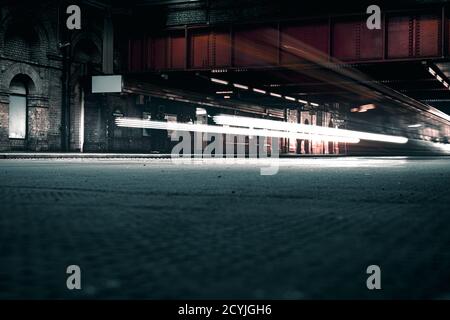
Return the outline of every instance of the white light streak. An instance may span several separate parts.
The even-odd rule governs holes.
[[[146,120],[135,118],[128,118],[118,117],[115,121],[117,126],[121,127],[142,128],[175,131],[203,132],[236,135],[251,136],[272,137],[298,139],[308,140],[329,141],[333,141],[351,143],[359,143],[359,138],[351,137],[324,135],[313,133],[306,133],[274,130],[246,128],[240,128],[225,126],[219,126],[200,124],[155,121],[151,120]]]
[[[310,125],[291,123],[271,120],[225,115],[219,115],[212,117],[217,124],[224,125],[254,128],[282,131],[292,133],[299,133],[315,135],[321,140],[335,141],[335,139],[344,138],[360,140],[365,140],[386,142],[403,144],[407,142],[408,138],[404,137],[380,134],[355,131],[343,129],[325,127]]]
[[[282,95],[275,93],[271,92],[270,94],[271,96],[281,98],[282,96]]]

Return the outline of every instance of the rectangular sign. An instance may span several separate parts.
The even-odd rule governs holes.
[[[92,93],[107,93],[122,92],[122,76],[120,75],[107,75],[105,76],[92,76]]]

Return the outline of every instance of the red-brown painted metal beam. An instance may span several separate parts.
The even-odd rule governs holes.
[[[445,10],[430,9],[430,11],[412,12],[383,12],[383,28],[379,30],[369,30],[366,26],[366,15],[330,18],[249,25],[242,24],[233,26],[215,27],[208,26],[191,28],[187,26],[181,30],[167,30],[165,35],[153,36],[149,35],[130,40],[128,71],[135,72],[162,70],[206,70],[222,68],[251,68],[287,66],[306,62],[302,53],[303,45],[309,46],[333,58],[346,63],[376,62],[401,60],[436,59],[449,56],[448,31],[449,25]]]

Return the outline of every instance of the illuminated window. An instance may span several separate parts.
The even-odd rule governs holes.
[[[12,80],[10,88],[9,115],[9,138],[14,139],[26,139],[27,106],[26,108],[27,98],[26,96],[27,92],[26,87],[23,82]]]

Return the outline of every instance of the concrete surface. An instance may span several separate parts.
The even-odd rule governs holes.
[[[0,298],[149,298],[154,299],[245,298],[308,299],[450,298],[450,158],[330,158],[326,159],[281,159],[279,174],[272,176],[260,176],[258,164],[198,162],[190,164],[175,164],[168,159],[114,160],[0,160]],[[382,268],[382,291],[366,290],[366,267],[373,263]],[[66,290],[66,266],[78,264],[82,271],[82,291]]]

